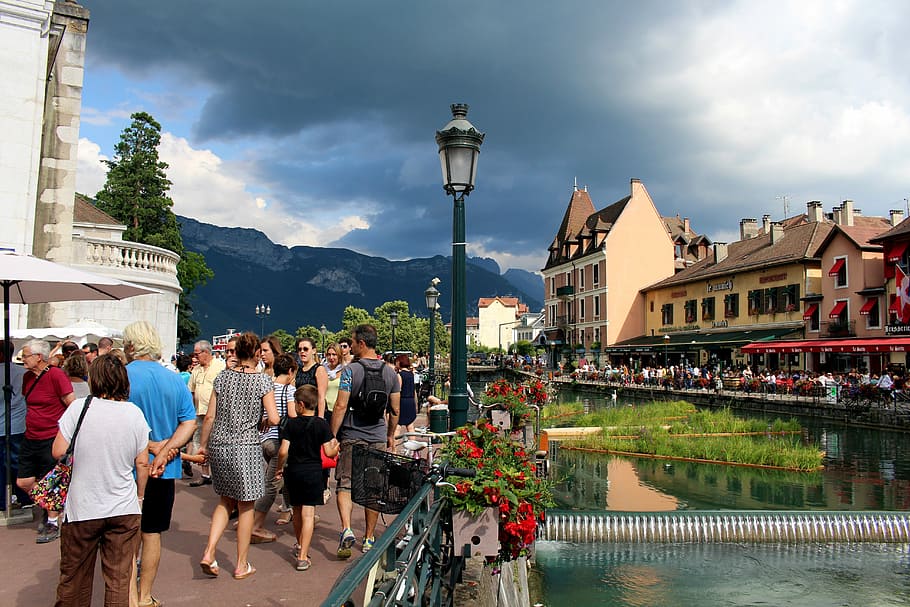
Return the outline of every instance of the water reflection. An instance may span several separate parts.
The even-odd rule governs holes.
[[[561,507],[586,510],[647,511],[692,509],[877,510],[910,510],[910,442],[905,434],[858,428],[837,427],[814,420],[801,420],[805,427],[804,440],[818,444],[826,451],[825,468],[822,472],[800,473],[754,469],[730,466],[609,456],[557,449],[554,470],[557,480],[556,497]],[[586,408],[612,406],[610,400],[586,398]],[[571,400],[571,395],[561,394],[561,398]]]

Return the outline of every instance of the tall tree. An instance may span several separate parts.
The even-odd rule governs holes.
[[[201,329],[192,318],[191,294],[194,289],[211,279],[214,275],[201,254],[184,250],[178,220],[172,210],[173,202],[168,195],[171,184],[166,175],[167,164],[158,158],[161,126],[152,116],[142,111],[131,115],[132,122],[122,133],[112,160],[104,161],[108,168],[107,178],[102,190],[96,194],[96,206],[129,227],[123,236],[128,240],[168,249],[180,255],[177,272],[182,291],[178,307],[178,342],[187,343],[196,339]]]

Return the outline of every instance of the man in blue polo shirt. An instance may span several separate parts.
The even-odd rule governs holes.
[[[196,414],[191,393],[181,377],[160,364],[162,345],[159,333],[149,322],[136,321],[123,329],[124,351],[133,360],[126,366],[130,382],[130,400],[142,410],[151,429],[149,451],[156,455],[151,467],[142,507],[141,532],[142,539],[141,562],[142,569],[138,590],[138,607],[156,607],[160,603],[150,594],[157,574],[161,550],[161,533],[169,529],[175,496],[175,481],[183,475],[179,458],[168,457],[191,440],[196,426]]]

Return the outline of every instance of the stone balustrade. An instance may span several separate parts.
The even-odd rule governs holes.
[[[128,241],[119,241],[73,236],[73,260],[74,264],[114,269],[126,272],[152,273],[158,275],[158,278],[172,278],[176,280],[179,255],[166,249]]]

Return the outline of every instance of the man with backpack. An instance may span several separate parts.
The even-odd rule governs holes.
[[[351,526],[353,507],[351,492],[352,451],[355,443],[378,449],[394,449],[394,434],[398,424],[400,395],[400,385],[394,368],[383,362],[376,352],[377,334],[375,327],[367,323],[353,328],[351,350],[354,356],[354,362],[344,368],[341,375],[338,394],[333,410],[331,430],[340,443],[339,458],[335,473],[337,485],[336,490],[336,500],[342,527],[337,555],[341,559],[350,558],[356,538]],[[365,508],[366,525],[362,546],[363,553],[372,549],[375,541],[374,532],[379,512]]]

